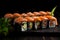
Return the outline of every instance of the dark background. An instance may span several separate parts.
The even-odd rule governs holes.
[[[7,0],[3,1],[3,0],[2,1],[0,0],[0,17],[3,17],[5,13],[6,15],[7,12],[11,12],[12,13],[17,12],[21,13],[26,12],[24,13],[31,11],[31,12],[38,11],[51,11],[56,5],[57,7],[57,9],[55,11],[55,16],[58,20],[59,25],[60,23],[60,9],[59,11],[60,7],[60,3],[59,0],[20,0],[14,1],[16,0],[12,1],[14,0],[10,1],[12,0]],[[24,38],[20,38],[26,40],[27,40],[31,39],[32,40],[35,39],[33,40],[37,39],[35,40],[39,39],[40,40],[40,37],[36,38],[38,37],[26,37]],[[14,37],[14,39],[15,39],[15,38]],[[18,37],[18,39],[19,39],[19,38]],[[29,39],[27,39],[27,38],[28,38]],[[34,39],[32,39],[32,38],[33,38]]]
[[[0,16],[2,17],[5,13],[10,12],[12,13],[17,12],[21,13],[26,12],[24,13],[31,11],[31,12],[38,11],[51,11],[56,5],[57,7],[57,9],[55,11],[55,16],[58,20],[59,24],[60,23],[59,19],[60,21],[59,16],[60,18],[60,9],[59,11],[60,7],[60,1],[58,0],[15,0],[17,1],[13,0],[15,1],[11,0],[6,0],[4,1],[0,1]]]

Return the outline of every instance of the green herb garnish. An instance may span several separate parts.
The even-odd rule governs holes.
[[[0,18],[0,33],[2,33],[6,36],[7,35],[9,30],[10,30],[11,24],[10,25],[10,20],[6,18]]]
[[[51,14],[51,16],[54,16],[55,9],[58,7],[56,6],[52,9]]]

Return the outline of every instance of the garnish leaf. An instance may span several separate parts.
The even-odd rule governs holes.
[[[10,19],[4,18],[0,18],[0,33],[2,33],[6,36],[7,35],[9,30],[10,30],[11,24],[10,23]]]
[[[54,12],[57,7],[56,5],[52,10],[51,12],[51,16],[54,16]]]

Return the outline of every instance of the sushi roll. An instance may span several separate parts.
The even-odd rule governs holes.
[[[27,31],[27,19],[22,17],[19,17],[15,19],[16,26],[18,23],[19,26],[15,27],[19,30],[18,31],[20,30],[21,31]]]
[[[38,12],[34,12],[32,13],[36,16],[40,16],[42,15]]]
[[[9,13],[6,13],[4,16],[4,18],[9,20],[11,24],[12,26],[13,24],[12,25],[13,22],[13,18],[14,18],[13,14]]]
[[[25,18],[24,17],[21,21],[21,31],[27,31],[27,19]]]
[[[23,13],[22,12],[21,17],[23,17],[24,18],[28,16],[27,14]]]
[[[43,29],[48,28],[48,24],[49,22],[48,18],[44,16],[40,16],[42,24],[41,22],[41,25]]]
[[[20,24],[23,18],[24,17],[19,17],[15,19],[14,18],[14,22]]]
[[[9,28],[9,32],[12,32],[14,28],[13,25],[13,14],[9,13],[6,13],[4,16],[5,19],[7,19],[6,22],[8,20],[10,24],[11,24]]]
[[[13,14],[9,13],[6,13],[4,16],[4,18],[11,19],[13,18]]]
[[[37,29],[35,30],[40,29],[40,25],[41,19],[38,17],[33,17],[34,19],[35,25],[35,29]]]
[[[19,13],[14,13],[13,16],[15,18],[17,18],[21,16]]]
[[[40,15],[43,16],[47,15],[47,13],[43,11],[39,11]]]
[[[33,13],[29,12],[27,14],[29,17],[33,17],[35,15]]]
[[[21,17],[17,17],[19,18],[15,18],[14,21],[14,29],[16,32],[20,32],[21,30],[21,22],[23,18]]]
[[[14,13],[13,16],[13,20],[14,20],[19,17],[20,17],[22,16],[18,13]],[[13,24],[14,24],[14,23],[13,22]]]
[[[27,30],[29,31],[30,30],[34,30],[34,19],[31,17],[26,17],[27,21]]]
[[[50,17],[51,13],[52,12],[47,11],[46,13],[48,14],[45,16],[49,15]]]
[[[12,25],[13,22],[13,18],[14,18],[13,14],[9,13],[6,13],[4,16],[4,18],[9,20]]]
[[[53,28],[56,27],[57,23],[57,19],[56,18],[51,16],[47,16],[47,17],[49,20],[49,28]]]

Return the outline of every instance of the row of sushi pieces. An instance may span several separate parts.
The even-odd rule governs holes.
[[[32,12],[34,13],[31,12],[19,14],[20,13],[13,13],[15,14],[8,13],[4,15],[5,18],[14,19],[14,23],[18,23],[20,25],[21,31],[34,30],[42,29],[47,28],[55,28],[56,26],[57,24],[58,26],[57,19],[58,18],[56,18],[52,16],[51,17],[51,12],[46,11],[48,12],[42,11],[38,11],[40,12]]]

